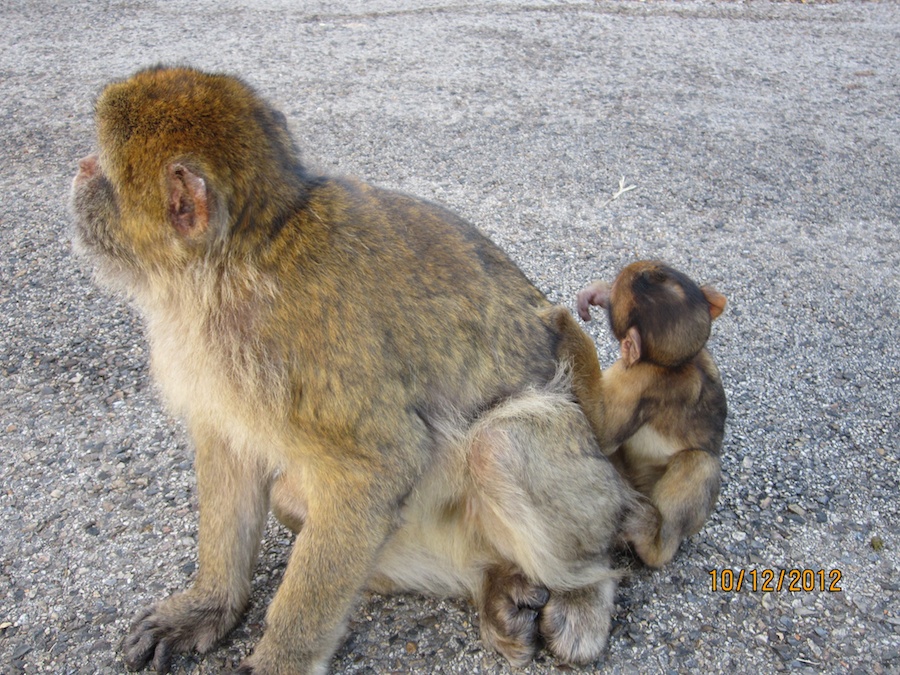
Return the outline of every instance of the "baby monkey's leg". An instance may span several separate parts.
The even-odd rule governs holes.
[[[700,530],[714,508],[720,487],[720,461],[718,457],[701,450],[682,450],[672,457],[660,479],[653,486],[648,495],[650,503],[635,511],[626,519],[625,538],[633,545],[638,556],[649,566],[659,567],[671,560],[683,539],[694,534]]]

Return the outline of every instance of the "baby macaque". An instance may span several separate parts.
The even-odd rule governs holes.
[[[720,487],[720,456],[727,410],[726,399],[719,372],[705,347],[713,320],[723,312],[727,299],[710,287],[699,287],[682,273],[656,261],[639,261],[624,267],[612,285],[598,280],[578,293],[577,306],[580,317],[589,321],[591,304],[607,308],[612,331],[620,345],[620,358],[601,375],[594,345],[566,309],[559,307],[544,311],[545,318],[561,336],[557,349],[558,358],[571,362],[574,393],[587,415],[602,449],[626,478],[648,501],[627,518],[624,535],[647,566],[662,566],[672,558],[683,539],[699,531],[713,509]]]

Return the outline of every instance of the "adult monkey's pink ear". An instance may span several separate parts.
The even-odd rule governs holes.
[[[726,297],[722,294],[716,291],[712,286],[701,286],[701,290],[709,304],[710,314],[713,320],[720,316],[724,310],[726,305]]]
[[[182,164],[173,162],[167,169],[166,181],[168,200],[168,217],[171,224],[180,234],[187,236],[197,235],[207,231],[209,224],[209,204],[207,186],[205,180]]]

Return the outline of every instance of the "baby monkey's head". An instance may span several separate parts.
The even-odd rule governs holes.
[[[684,274],[658,261],[638,261],[627,266],[621,271],[610,288],[606,305],[613,334],[623,345],[623,358],[634,362],[639,359],[667,367],[678,367],[694,357],[705,345],[709,336],[712,320],[720,315],[725,306],[725,297],[708,286],[700,287]],[[624,344],[629,339],[636,344]]]

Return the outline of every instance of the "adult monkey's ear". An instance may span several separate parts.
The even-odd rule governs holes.
[[[168,216],[170,224],[181,234],[185,236],[195,236],[201,234],[209,228],[209,201],[206,180],[180,163],[172,163],[167,167],[166,181],[168,204]]]

